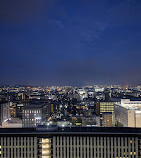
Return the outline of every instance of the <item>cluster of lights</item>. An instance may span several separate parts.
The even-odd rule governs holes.
[[[46,138],[47,139],[42,139],[42,158],[50,158],[50,139]]]

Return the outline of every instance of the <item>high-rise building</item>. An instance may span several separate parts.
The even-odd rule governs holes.
[[[139,101],[131,101],[128,99],[122,99],[120,104],[115,105],[114,107],[115,121],[117,126],[130,127],[141,127],[141,102]]]
[[[51,111],[50,104],[43,104],[40,103],[36,104],[28,104],[23,107],[22,112],[22,121],[23,127],[35,127],[41,124],[41,122],[45,122],[48,121],[49,116],[50,118]]]
[[[98,127],[74,127],[58,128],[54,127],[50,128],[45,126],[40,128],[34,129],[30,128],[26,129],[27,128],[15,129],[0,129],[0,157],[3,158],[141,158],[141,128],[126,128],[104,127],[106,128]]]
[[[22,123],[23,127],[36,127],[36,126],[41,124],[42,120],[42,111],[43,105],[41,104],[27,104],[29,105],[25,105],[22,111]]]
[[[47,104],[43,106],[42,111],[42,120],[43,122],[47,122],[51,114],[51,106],[54,106],[50,104]]]
[[[102,113],[106,112],[110,112],[114,113],[114,105],[118,103],[117,102],[109,101],[99,101],[101,102],[96,102],[96,113],[97,115],[101,115],[102,117]]]
[[[11,116],[10,107],[12,104],[12,102],[6,102],[8,103],[3,103],[2,106],[2,121],[6,121],[11,119]]]

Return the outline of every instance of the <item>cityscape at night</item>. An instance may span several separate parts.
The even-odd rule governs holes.
[[[141,0],[36,0],[0,0],[0,158],[141,158],[141,53]]]

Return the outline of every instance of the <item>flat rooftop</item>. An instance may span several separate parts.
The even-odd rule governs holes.
[[[128,104],[123,104],[125,105],[121,104],[116,104],[126,109],[131,110],[141,110],[141,106]]]
[[[46,105],[42,104],[27,104],[23,106],[25,107],[23,108],[28,109],[37,108],[41,108]]]

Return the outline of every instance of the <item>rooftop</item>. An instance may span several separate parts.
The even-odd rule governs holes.
[[[0,128],[0,135],[3,134],[141,134],[141,128],[137,128],[121,127],[60,127],[54,126],[47,128],[47,126],[43,125],[44,126],[39,126],[39,128],[9,128]]]
[[[121,102],[116,105],[118,105],[124,107],[125,109],[132,110],[141,110],[141,101],[132,101],[129,99],[121,99]]]
[[[123,104],[125,105],[120,104],[116,104],[126,109],[131,110],[137,110],[141,111],[141,106],[134,105],[126,104],[127,105]]]
[[[35,108],[41,108],[45,105],[43,104],[27,104],[23,107],[27,109],[30,108],[28,109]]]

